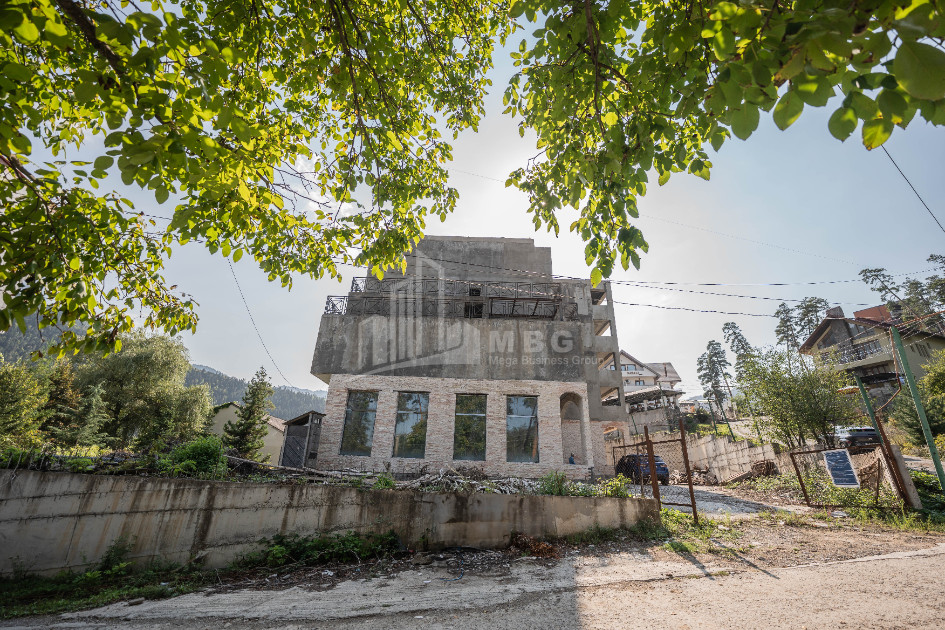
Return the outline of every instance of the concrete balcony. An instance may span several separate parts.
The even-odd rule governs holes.
[[[616,336],[594,336],[592,343],[592,347],[593,351],[599,354],[619,353],[619,344]]]
[[[605,370],[599,370],[598,380],[601,387],[619,387],[622,380],[621,373],[615,370],[603,369]]]
[[[602,305],[592,305],[591,312],[593,320],[613,320],[613,311],[612,306],[608,304]]]

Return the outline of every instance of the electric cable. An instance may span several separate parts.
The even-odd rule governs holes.
[[[290,387],[295,387],[285,376],[279,367],[265,343],[252,315],[244,294],[239,283],[231,262],[227,260],[228,265],[241,297],[248,315],[259,340],[270,360],[277,371],[282,378]]]
[[[883,145],[882,147],[883,151],[909,186],[941,230],[945,233],[945,228],[933,212],[912,183],[902,170],[888,151]]]

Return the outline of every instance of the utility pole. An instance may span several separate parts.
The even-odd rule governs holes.
[[[884,447],[886,446],[882,437],[882,431],[880,430],[873,406],[871,401],[859,376],[854,374],[855,381],[858,387],[865,405],[866,409],[879,438]]]
[[[922,429],[930,451],[930,455],[933,461],[943,494],[945,494],[945,474],[928,422],[924,407],[921,402],[919,393],[905,353],[900,334],[896,327],[892,325],[891,330],[895,348],[898,354],[903,371],[915,405]]]

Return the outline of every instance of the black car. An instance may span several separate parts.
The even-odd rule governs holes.
[[[648,456],[644,454],[639,455],[635,454],[630,454],[620,458],[615,467],[615,473],[623,475],[630,478],[634,483],[640,483],[650,480],[650,464]],[[659,456],[655,456],[656,479],[663,485],[667,485],[669,481],[669,470],[663,459]]]
[[[880,441],[879,435],[875,428],[871,427],[851,427],[838,430],[835,436],[835,441],[840,448],[861,447],[879,445]]]

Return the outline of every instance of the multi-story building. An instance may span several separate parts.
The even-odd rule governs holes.
[[[615,363],[609,363],[605,368],[620,371],[624,386],[626,392],[652,387],[658,384],[664,389],[673,389],[675,385],[681,382],[681,378],[671,363],[666,362],[646,364],[636,358],[625,351],[621,349],[620,354],[619,366]]]
[[[879,405],[884,404],[899,388],[901,372],[894,357],[890,329],[892,325],[898,325],[908,361],[914,375],[918,379],[926,373],[925,366],[929,361],[933,352],[945,349],[945,336],[913,325],[898,323],[884,305],[855,312],[852,318],[845,317],[842,309],[838,307],[829,309],[826,317],[800,347],[800,352],[812,356],[816,356],[827,364],[859,376]]]
[[[329,385],[315,462],[308,463],[322,469],[350,467],[407,472],[447,466],[476,465],[488,473],[537,477],[551,470],[563,470],[572,476],[583,476],[604,457],[603,423],[626,418],[622,407],[604,406],[602,400],[624,398],[621,372],[602,368],[620,360],[610,287],[606,282],[594,288],[588,280],[566,280],[553,277],[550,248],[536,247],[531,239],[426,237],[407,258],[406,272],[354,279],[347,296],[329,296],[319,329],[311,372]]]

